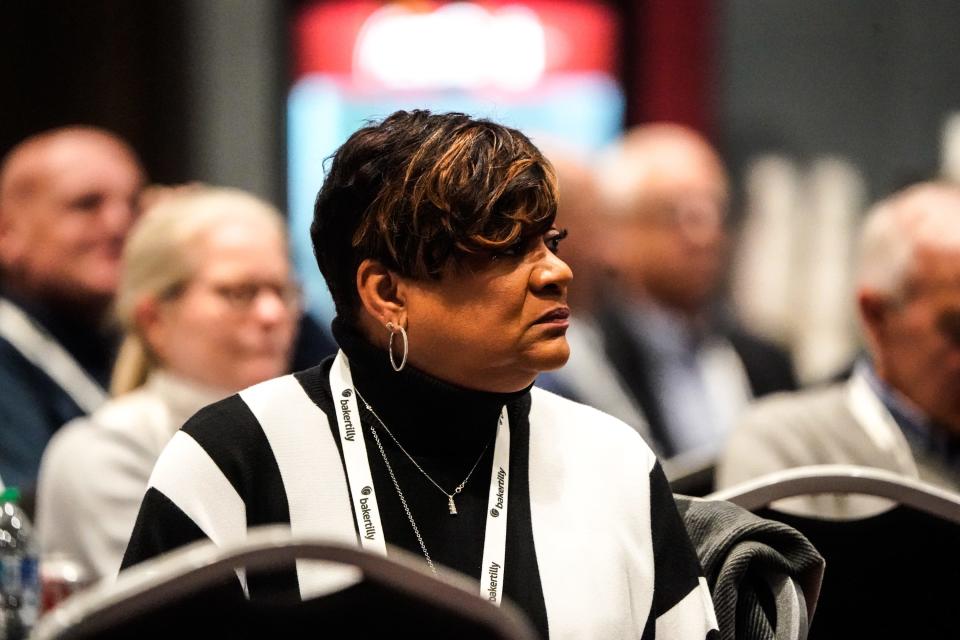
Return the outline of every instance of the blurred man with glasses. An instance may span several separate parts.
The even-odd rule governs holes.
[[[599,184],[610,226],[608,259],[615,275],[615,288],[606,291],[605,304],[598,316],[606,354],[643,411],[655,444],[666,459],[708,465],[720,449],[734,421],[754,396],[797,387],[789,357],[781,350],[740,330],[717,302],[730,242],[727,225],[730,190],[727,174],[719,155],[699,133],[677,124],[655,123],[632,129],[598,167]]]

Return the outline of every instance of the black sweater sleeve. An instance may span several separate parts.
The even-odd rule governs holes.
[[[129,542],[122,561],[121,570],[195,541],[207,538],[201,529],[175,504],[161,492],[151,487],[146,492]]]
[[[683,523],[667,480],[658,461],[650,472],[651,523],[655,580],[652,609],[642,636],[643,640],[651,640],[658,637],[693,639],[703,637],[714,640],[719,638],[711,597],[705,583],[701,578],[703,572],[698,558]],[[683,623],[683,619],[700,621],[707,619],[713,628],[708,631]]]

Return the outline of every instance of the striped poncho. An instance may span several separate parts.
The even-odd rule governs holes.
[[[454,388],[408,367],[402,376],[383,372],[363,347],[347,348],[356,383],[412,455],[431,475],[452,488],[481,451],[472,441],[443,436],[456,427],[486,419],[487,408],[506,405],[510,421],[509,502],[503,582],[504,596],[524,610],[544,638],[654,638],[701,639],[714,636],[716,624],[709,593],[657,459],[635,431],[612,417],[537,388],[503,396]],[[124,567],[205,536],[223,546],[243,539],[248,526],[288,522],[295,534],[315,534],[334,541],[359,542],[361,534],[354,518],[329,376],[331,359],[312,369],[262,383],[202,410],[175,435],[155,466],[124,561]],[[482,453],[474,477],[457,497],[458,516],[447,514],[445,497],[429,484],[387,437],[380,438],[433,559],[478,579],[478,596],[489,577],[481,566],[492,452]],[[379,451],[367,435],[367,456],[380,505],[386,542],[422,554]],[[334,575],[303,562],[289,571],[287,586],[304,598],[329,591]],[[469,452],[461,459],[443,448],[450,439]],[[369,429],[375,419],[361,410],[360,427]],[[252,582],[247,586],[253,599],[262,587]],[[451,459],[455,470],[442,468]]]

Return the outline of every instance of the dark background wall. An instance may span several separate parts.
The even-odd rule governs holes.
[[[880,194],[907,179],[933,173],[939,160],[940,129],[946,114],[960,108],[960,2],[953,0],[898,1],[894,0],[620,0],[611,4],[623,15],[623,70],[631,123],[653,118],[677,118],[714,134],[737,172],[752,155],[767,151],[786,153],[802,160],[825,154],[841,155],[864,170],[872,196]],[[248,188],[282,205],[284,200],[284,102],[289,81],[285,35],[289,19],[303,0],[86,0],[82,1],[0,0],[0,154],[29,134],[54,126],[81,121],[107,127],[128,138],[144,157],[152,178],[164,183],[196,179]]]
[[[89,0],[74,2],[0,0],[0,155],[27,136],[51,127],[80,123],[102,126],[126,137],[143,156],[153,179],[172,182],[186,178],[185,152],[188,94],[183,71],[187,66],[184,45],[184,3],[179,1],[141,0],[134,2],[111,0]]]
[[[284,39],[288,5],[278,0],[30,0],[0,0],[0,155],[27,136],[52,127],[80,123],[105,127],[123,136],[139,151],[154,182],[173,183],[195,180],[246,188],[282,205],[285,195],[283,161],[285,91],[288,84]]]
[[[939,163],[941,126],[948,112],[960,110],[960,3],[953,0],[926,0],[920,3],[903,0],[764,0],[726,0],[718,5],[720,12],[716,65],[719,131],[723,148],[738,168],[752,155],[766,151],[785,152],[802,160],[829,153],[851,159],[865,173],[871,197],[882,195],[911,179],[934,174]]]

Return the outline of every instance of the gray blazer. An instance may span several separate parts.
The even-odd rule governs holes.
[[[885,407],[860,374],[855,373],[849,381],[822,388],[775,395],[757,402],[744,415],[731,435],[717,467],[717,487],[723,488],[776,471],[802,466],[824,464],[852,464],[879,468],[921,479],[956,492],[960,487],[936,462],[913,450]],[[833,494],[811,497],[792,498],[775,503],[775,508],[799,514],[843,518],[871,515],[890,507],[889,501],[870,497]]]

